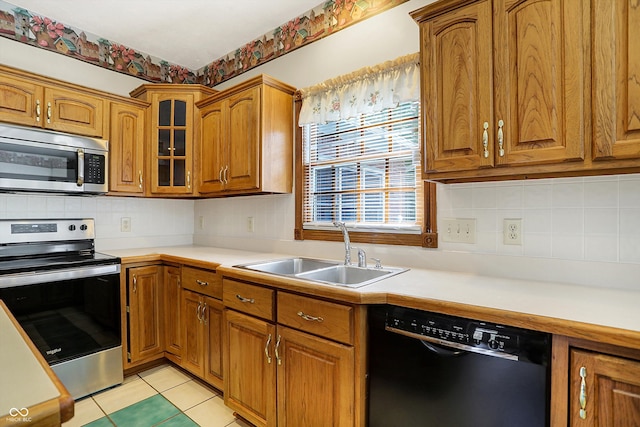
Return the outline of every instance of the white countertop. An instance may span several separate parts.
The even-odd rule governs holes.
[[[348,290],[361,295],[365,301],[367,295],[385,294],[389,297],[404,297],[448,302],[533,315],[640,332],[640,292],[557,283],[499,278],[462,273],[412,268],[405,272],[367,286]],[[104,251],[123,258],[159,254],[218,264],[227,267],[250,262],[296,256],[289,254],[261,253],[201,246],[178,246]]]
[[[30,417],[24,410],[46,401],[59,398],[61,394],[33,353],[19,332],[13,324],[4,309],[0,305],[0,361],[2,384],[0,388],[0,416],[4,418],[7,415],[22,419],[15,424],[20,426],[23,416]],[[16,410],[22,411],[22,415],[16,413]]]

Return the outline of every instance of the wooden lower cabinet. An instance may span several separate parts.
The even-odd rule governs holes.
[[[266,427],[274,426],[337,427],[355,425],[356,380],[355,359],[355,348],[288,327],[226,308],[225,313],[225,333],[224,396],[226,405],[257,426]]]
[[[184,347],[181,366],[218,388],[223,388],[222,373],[222,317],[223,307],[221,301],[184,289],[182,293],[182,309],[184,314],[183,318],[182,329]]]
[[[305,426],[314,427],[345,427],[354,425],[354,348],[278,325],[277,330],[277,342],[280,342],[277,363],[277,408],[278,426],[285,427]]]
[[[570,405],[569,414],[571,427],[635,427],[640,426],[640,361],[579,349],[572,349],[570,356]]]
[[[163,294],[162,283],[162,265],[151,265],[131,268],[127,268],[127,300],[128,324],[127,357],[128,365],[155,359],[164,356],[164,327],[162,319]]]
[[[226,405],[257,426],[275,426],[277,421],[276,416],[276,371],[275,342],[276,328],[274,324],[263,320],[227,309],[225,309],[225,338],[226,342],[224,358],[224,400]]]
[[[183,348],[182,343],[182,330],[181,326],[183,322],[182,315],[182,303],[181,266],[171,266],[165,265],[163,268],[163,279],[165,303],[164,308],[164,332],[167,356],[171,360],[176,363],[180,364],[181,362]]]

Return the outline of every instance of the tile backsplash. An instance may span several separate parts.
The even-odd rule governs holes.
[[[539,180],[443,185],[438,186],[438,218],[440,222],[445,218],[476,218],[477,237],[476,244],[465,244],[440,242],[440,249],[483,253],[574,260],[632,263],[640,263],[640,174],[576,178],[548,179]],[[523,242],[521,246],[503,244],[503,222],[505,218],[522,218]]]
[[[155,246],[166,246],[192,244],[193,239],[193,218],[194,202],[185,200],[151,199],[98,196],[92,197],[78,196],[21,194],[0,194],[0,218],[5,219],[40,218],[96,218],[96,248],[100,250],[119,249]],[[131,232],[121,232],[121,218],[130,218]]]

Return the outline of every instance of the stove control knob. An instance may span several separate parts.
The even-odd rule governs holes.
[[[499,348],[499,344],[498,341],[494,340],[489,340],[488,343],[489,347],[494,350],[498,349]]]
[[[82,224],[80,227],[80,228],[82,231],[86,231],[88,227],[86,224]]]
[[[68,229],[70,230],[68,231],[74,231],[76,230],[76,226],[72,224],[73,225],[69,225]]]

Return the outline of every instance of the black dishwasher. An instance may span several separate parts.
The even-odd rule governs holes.
[[[519,328],[401,307],[386,305],[371,307],[369,314],[369,362],[368,413],[369,427],[548,427],[550,402],[550,366],[551,338],[550,334]]]

